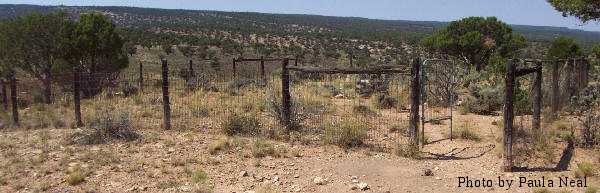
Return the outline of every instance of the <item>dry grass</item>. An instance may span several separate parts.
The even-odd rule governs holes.
[[[334,144],[344,148],[350,148],[362,145],[367,137],[367,131],[369,130],[369,126],[365,122],[355,118],[348,117],[338,121],[334,120],[328,120],[324,121],[324,134],[323,139],[326,144]]]

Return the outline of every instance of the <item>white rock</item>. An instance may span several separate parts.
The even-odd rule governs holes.
[[[358,183],[355,185],[356,189],[364,191],[369,189],[369,187],[367,183],[361,182],[359,183]]]
[[[324,179],[320,177],[315,177],[313,181],[315,184],[319,185],[323,185],[327,183],[328,182]]]

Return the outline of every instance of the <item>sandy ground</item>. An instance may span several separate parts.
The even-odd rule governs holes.
[[[426,125],[426,131],[432,143],[424,146],[424,159],[412,159],[400,157],[386,150],[378,151],[368,148],[345,150],[335,146],[305,145],[275,141],[271,142],[278,147],[285,147],[290,152],[298,152],[297,155],[286,155],[279,157],[254,158],[250,151],[253,138],[237,138],[239,145],[229,150],[212,155],[208,153],[208,145],[223,137],[207,128],[185,131],[142,130],[143,138],[132,142],[117,142],[101,145],[69,145],[65,141],[76,129],[6,130],[0,131],[0,165],[0,192],[200,192],[199,187],[210,187],[215,192],[382,192],[532,192],[537,188],[519,187],[520,176],[531,180],[546,179],[555,181],[552,191],[567,190],[574,192],[583,192],[586,188],[559,188],[559,176],[574,179],[574,170],[577,164],[586,161],[594,163],[598,167],[598,151],[576,148],[569,170],[560,172],[528,172],[506,173],[501,171],[502,160],[498,155],[498,148],[495,141],[500,134],[492,122],[501,117],[470,115],[457,115],[456,122],[473,121],[475,130],[482,136],[482,141],[450,140],[445,139],[448,121],[441,125]],[[67,172],[76,166],[87,172],[85,180],[79,185],[72,186],[66,183]],[[471,180],[487,179],[491,181],[493,187],[459,187],[459,177],[467,177]],[[208,174],[208,180],[200,185],[193,182],[190,172],[200,168]],[[498,179],[515,181],[510,189],[499,187]],[[587,186],[600,187],[600,179],[596,177],[587,178]],[[352,188],[361,182],[369,186],[363,190]],[[432,176],[425,176],[426,170],[432,170]],[[317,177],[323,179],[322,183],[314,182]],[[389,134],[391,141],[398,140]],[[378,134],[373,136],[387,136]]]

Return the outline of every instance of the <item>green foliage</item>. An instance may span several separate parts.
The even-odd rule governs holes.
[[[252,155],[256,158],[260,158],[268,156],[276,156],[277,154],[277,152],[275,146],[266,140],[262,139],[258,139],[253,143],[252,148]]]
[[[192,182],[197,183],[198,185],[198,183],[202,184],[206,183],[208,179],[208,175],[205,171],[200,168],[198,168],[193,172],[191,178],[192,176]]]
[[[600,8],[597,1],[593,0],[547,0],[557,11],[561,12],[564,17],[573,16],[579,18],[581,21],[586,22],[594,20],[598,21],[600,18]]]
[[[598,192],[598,188],[594,186],[590,186],[585,189],[585,193],[596,193]]]
[[[502,108],[503,103],[502,99],[503,93],[502,89],[498,86],[494,86],[486,84],[471,84],[469,88],[469,95],[465,99],[463,103],[460,107],[460,111],[463,113],[472,113],[485,115],[489,115],[494,114]]]
[[[228,117],[222,124],[222,130],[225,134],[229,136],[238,135],[258,135],[260,132],[260,122],[256,116],[237,114],[233,114]]]
[[[555,59],[563,59],[581,56],[582,52],[581,47],[576,43],[574,39],[569,37],[564,36],[560,36],[556,38],[551,42],[551,46],[548,52],[549,57],[551,57]]]
[[[368,125],[363,121],[356,118],[348,118],[338,122],[325,121],[324,130],[325,130],[324,137],[325,143],[330,144],[335,144],[341,147],[346,148],[350,148],[362,145],[367,136],[367,132],[369,129]]]
[[[82,133],[75,133],[71,138],[73,143],[90,145],[93,144],[99,144],[106,143],[114,139],[119,140],[131,141],[139,138],[140,136],[133,128],[130,120],[130,116],[128,112],[114,112],[106,109],[96,113],[92,119],[89,124],[89,129]]]
[[[594,176],[595,169],[593,164],[589,162],[583,162],[578,164],[577,165],[577,169],[575,172],[575,177],[580,178],[589,177]]]
[[[387,94],[378,94],[372,97],[372,105],[379,109],[390,109],[396,107],[397,103],[398,105],[398,100],[395,98]]]
[[[513,34],[510,26],[498,20],[494,17],[469,17],[460,20],[451,22],[448,26],[436,32],[432,35],[422,40],[422,44],[431,50],[452,55],[458,57],[464,57],[470,64],[475,65],[478,71],[486,67],[489,59],[495,52],[504,57],[509,57],[521,48],[525,46],[525,39],[519,35]]]

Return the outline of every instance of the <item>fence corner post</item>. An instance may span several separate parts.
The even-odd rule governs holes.
[[[515,76],[515,72],[516,68],[513,60],[509,59],[506,66],[505,89],[504,113],[503,116],[504,125],[503,138],[504,147],[503,151],[504,155],[504,161],[503,170],[506,172],[512,172],[513,166],[513,156],[512,152],[513,136],[513,124],[514,116],[513,107],[514,97],[513,99]]]
[[[532,129],[537,132],[542,133],[541,126],[541,119],[542,97],[542,78],[543,80],[542,74],[542,65],[539,61],[536,65],[537,70],[534,75],[533,86],[533,104]]]
[[[418,147],[419,143],[418,137],[419,117],[420,94],[420,74],[421,62],[419,57],[415,56],[414,60],[412,61],[411,68],[411,91],[410,96],[411,94],[410,101],[411,105],[410,110],[409,124],[410,142],[410,146]]]
[[[283,60],[282,65],[281,79],[282,83],[282,121],[281,119],[283,125],[287,128],[285,129],[289,131],[290,127],[291,111],[291,99],[289,87],[290,85],[289,68],[288,70],[289,59],[287,59],[287,58]]]
[[[161,59],[162,67],[162,81],[163,101],[164,121],[163,126],[165,130],[170,130],[171,128],[171,112],[169,96],[169,74],[168,63],[166,59]]]

